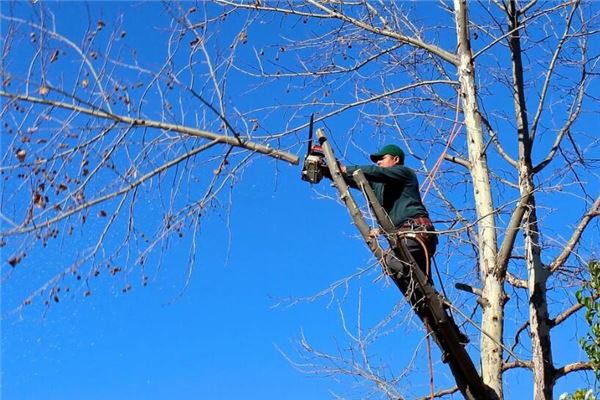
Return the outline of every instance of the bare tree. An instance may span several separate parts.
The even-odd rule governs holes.
[[[172,24],[163,36],[164,46],[157,49],[162,60],[149,67],[140,65],[138,52],[145,50],[127,48],[127,32],[120,15],[114,21],[92,20],[91,13],[82,38],[69,38],[56,29],[56,15],[43,5],[33,5],[34,18],[24,19],[13,14],[14,5],[3,6],[2,23],[4,27],[2,109],[3,133],[3,241],[11,250],[8,263],[13,269],[31,252],[41,252],[51,241],[68,242],[70,237],[86,236],[79,253],[71,260],[65,259],[62,270],[51,276],[47,283],[25,300],[25,305],[41,295],[46,304],[59,300],[60,283],[68,275],[84,281],[106,269],[113,275],[135,265],[155,264],[174,237],[189,236],[190,270],[195,259],[196,238],[203,216],[225,206],[220,193],[233,187],[239,173],[257,156],[263,155],[297,165],[298,157],[277,145],[277,135],[258,130],[257,124],[228,104],[227,77],[241,38],[233,36],[227,53],[214,57],[209,54],[209,47],[216,33],[210,30],[212,20],[193,25],[187,18],[173,15]],[[120,237],[120,243],[111,246],[106,239],[110,235]],[[145,214],[152,209],[157,217],[149,222]],[[174,6],[165,12],[178,13],[180,6]],[[148,273],[142,272],[140,278],[145,285]]]
[[[316,122],[330,126],[340,154],[366,153],[365,143],[400,142],[419,163],[425,179],[424,194],[445,240],[446,268],[473,286],[481,286],[480,298],[461,297],[463,303],[479,308],[478,345],[482,379],[498,398],[504,398],[504,375],[517,367],[531,370],[534,399],[551,399],[557,380],[573,372],[591,369],[588,361],[575,359],[558,366],[552,354],[552,337],[580,308],[575,303],[574,290],[589,277],[585,267],[597,254],[595,217],[600,213],[600,190],[597,170],[599,141],[592,129],[598,108],[599,8],[594,2],[493,1],[485,4],[455,0],[452,4],[360,1],[250,2],[218,0],[213,3],[167,3],[161,6],[168,20],[163,33],[162,61],[152,66],[140,64],[135,50],[126,47],[127,32],[121,21],[91,20],[82,38],[76,39],[57,31],[52,11],[34,4],[31,19],[19,18],[8,5],[2,12],[4,42],[2,68],[3,174],[2,237],[11,252],[8,262],[14,268],[28,253],[41,251],[49,240],[67,237],[77,231],[91,233],[88,250],[79,254],[33,296],[44,295],[47,302],[58,296],[56,283],[69,274],[91,278],[105,266],[115,273],[115,259],[124,266],[159,261],[157,255],[178,233],[190,236],[190,269],[193,264],[194,238],[207,211],[219,205],[221,192],[235,182],[237,176],[259,153],[295,164],[297,157],[286,152],[297,147],[309,113],[317,112]],[[366,347],[381,336],[373,333],[354,342],[364,356],[360,363],[343,364],[344,356],[315,350],[305,339],[301,344],[312,358],[303,370],[354,375],[373,383],[375,392],[389,398],[402,398],[398,376],[390,376],[371,366]],[[157,222],[141,220],[141,207],[156,206]],[[249,107],[234,98],[268,92]],[[104,237],[119,232],[121,244],[108,250]],[[287,117],[287,126],[272,126],[281,114]],[[451,394],[456,388],[438,388],[437,396]],[[339,368],[318,367],[316,360]]]

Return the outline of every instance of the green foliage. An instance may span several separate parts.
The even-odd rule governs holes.
[[[586,352],[597,380],[600,379],[600,283],[600,261],[594,260],[589,263],[590,281],[583,285],[582,289],[576,292],[576,297],[578,302],[583,305],[586,310],[585,315],[585,320],[590,326],[590,332],[585,335],[585,337],[579,339],[579,342],[584,351]]]
[[[593,390],[578,389],[574,394],[570,394],[564,393],[559,397],[559,400],[595,400],[596,398],[592,391]]]

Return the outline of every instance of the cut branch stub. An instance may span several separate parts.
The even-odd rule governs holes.
[[[316,132],[316,135],[324,152],[328,167],[330,171],[332,179],[340,195],[340,197],[348,209],[354,223],[357,227],[370,250],[374,253],[378,260],[382,261],[384,257],[384,253],[375,238],[370,237],[370,229],[354,199],[351,195],[347,184],[340,169],[332,149],[325,136],[323,130],[319,128]]]

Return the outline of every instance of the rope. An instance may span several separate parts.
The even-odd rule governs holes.
[[[429,281],[430,279],[431,270],[430,261],[430,256],[426,245],[422,239],[415,235],[414,240],[420,244],[423,250],[425,255],[426,267],[426,276]]]
[[[430,395],[430,399],[432,400],[435,398],[434,377],[432,361],[431,336],[432,331],[431,328],[427,327],[429,331],[427,335],[427,345],[428,367],[429,377]],[[422,248],[424,252],[426,263],[425,270],[426,276],[428,280],[432,280],[430,276],[430,257],[429,252],[426,245],[422,239],[416,235],[410,238],[416,241]],[[408,237],[407,232],[399,232],[398,236],[401,241],[403,237]]]
[[[513,351],[501,343],[496,340],[487,332],[481,328],[468,316],[464,313],[458,308],[448,301],[444,301],[447,305],[459,313],[462,317],[483,334],[489,339],[497,345],[502,348],[506,351],[512,356],[513,356],[516,361],[523,362]]]
[[[426,245],[423,240],[418,237],[417,235],[409,237],[407,233],[414,233],[414,231],[400,231],[402,232],[397,232],[398,237],[401,241],[404,238],[409,238],[415,240],[422,248],[424,252],[425,256],[425,270],[426,276],[429,281],[430,277],[430,258],[428,250]]]
[[[428,183],[423,194],[422,199],[426,199],[425,198],[430,188],[441,165],[443,159],[454,140],[458,135],[460,128],[458,125],[460,94],[457,98],[456,111],[454,123],[449,138],[443,151],[430,172],[421,186],[420,190],[423,190],[423,187],[427,181]]]
[[[431,258],[433,258],[433,262],[436,272],[436,274],[440,283],[440,286],[442,290],[443,296],[444,294],[445,299],[447,299],[449,298],[445,290],[445,285],[444,287],[443,281],[441,277],[437,263],[434,257]],[[450,315],[454,320],[454,316],[452,312],[452,308],[447,309],[449,310]]]
[[[432,362],[431,337],[431,333],[432,331],[430,327],[427,337],[427,347],[428,363],[429,375],[430,395],[430,399],[433,400],[435,397],[434,382],[434,378]],[[427,247],[422,239],[415,235],[412,239],[416,241],[422,248],[424,252],[426,263],[426,271],[425,271],[427,279],[430,280],[430,268],[429,253]],[[398,236],[399,238],[402,236],[407,237],[406,233],[399,232]]]
[[[430,392],[430,399],[432,400],[435,398],[434,383],[434,379],[432,361],[431,341],[431,337],[429,333],[427,336],[427,340],[428,362],[429,374],[430,380],[429,378]]]

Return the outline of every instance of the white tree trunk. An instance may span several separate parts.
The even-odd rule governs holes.
[[[497,343],[502,343],[505,295],[503,286],[505,271],[498,269],[496,265],[497,247],[496,228],[485,146],[476,94],[474,67],[470,44],[466,0],[454,0],[458,46],[458,53],[460,62],[458,70],[464,117],[466,127],[468,150],[478,222],[479,267],[483,284],[483,296],[489,305],[483,308],[482,328],[492,339],[485,335],[481,335],[481,372],[483,381],[495,392],[499,399],[503,399],[502,388],[502,347]]]

